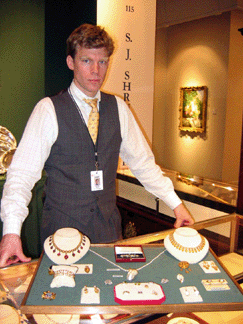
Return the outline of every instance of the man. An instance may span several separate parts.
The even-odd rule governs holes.
[[[74,77],[73,81],[68,89],[51,98],[44,98],[36,106],[31,115],[8,172],[1,205],[1,216],[3,223],[3,236],[0,246],[0,268],[19,261],[26,262],[31,260],[23,255],[20,234],[22,224],[28,213],[28,205],[31,198],[31,191],[34,184],[41,178],[43,167],[47,173],[46,196],[43,211],[41,230],[42,242],[59,228],[66,227],[73,227],[78,229],[89,237],[92,243],[109,242],[121,239],[121,220],[116,204],[115,181],[119,154],[146,189],[161,199],[173,210],[176,217],[175,227],[194,224],[193,219],[174,191],[172,183],[168,178],[164,177],[159,167],[155,163],[153,155],[130,111],[124,101],[119,98],[99,91],[105,78],[109,63],[109,58],[112,54],[114,49],[113,41],[103,28],[97,26],[85,24],[77,28],[70,36],[67,41],[67,64],[69,69],[73,71]],[[99,119],[98,137],[88,131],[90,111]],[[99,113],[96,113],[93,104],[88,102],[89,99],[97,99]]]

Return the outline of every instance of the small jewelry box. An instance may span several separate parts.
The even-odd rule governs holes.
[[[115,245],[114,247],[116,262],[145,262],[146,260],[146,258],[143,249],[141,245]]]

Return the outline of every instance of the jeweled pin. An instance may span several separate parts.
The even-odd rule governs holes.
[[[182,262],[178,262],[180,263],[178,264],[181,269],[181,271],[185,270],[186,273],[190,273],[188,272],[192,270],[189,268],[189,263],[186,261],[180,261]]]
[[[48,291],[44,291],[46,292],[43,292],[42,297],[42,299],[52,300],[56,298],[56,293]]]

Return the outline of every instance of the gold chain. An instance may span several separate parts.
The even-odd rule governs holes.
[[[194,253],[199,252],[204,248],[205,244],[205,238],[201,235],[199,234],[201,238],[201,242],[198,246],[193,248],[189,247],[185,247],[180,244],[179,243],[175,241],[173,234],[172,232],[170,235],[169,233],[169,239],[172,245],[177,249],[183,252]]]

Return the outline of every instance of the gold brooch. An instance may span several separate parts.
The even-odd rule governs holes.
[[[56,298],[56,293],[51,292],[49,291],[45,291],[44,293],[43,291],[42,298],[42,299],[53,300]]]
[[[180,263],[178,264],[181,269],[179,270],[183,271],[184,268],[185,270],[185,272],[188,273],[192,270],[189,268],[189,263],[186,261],[180,261],[182,262],[178,262]]]

